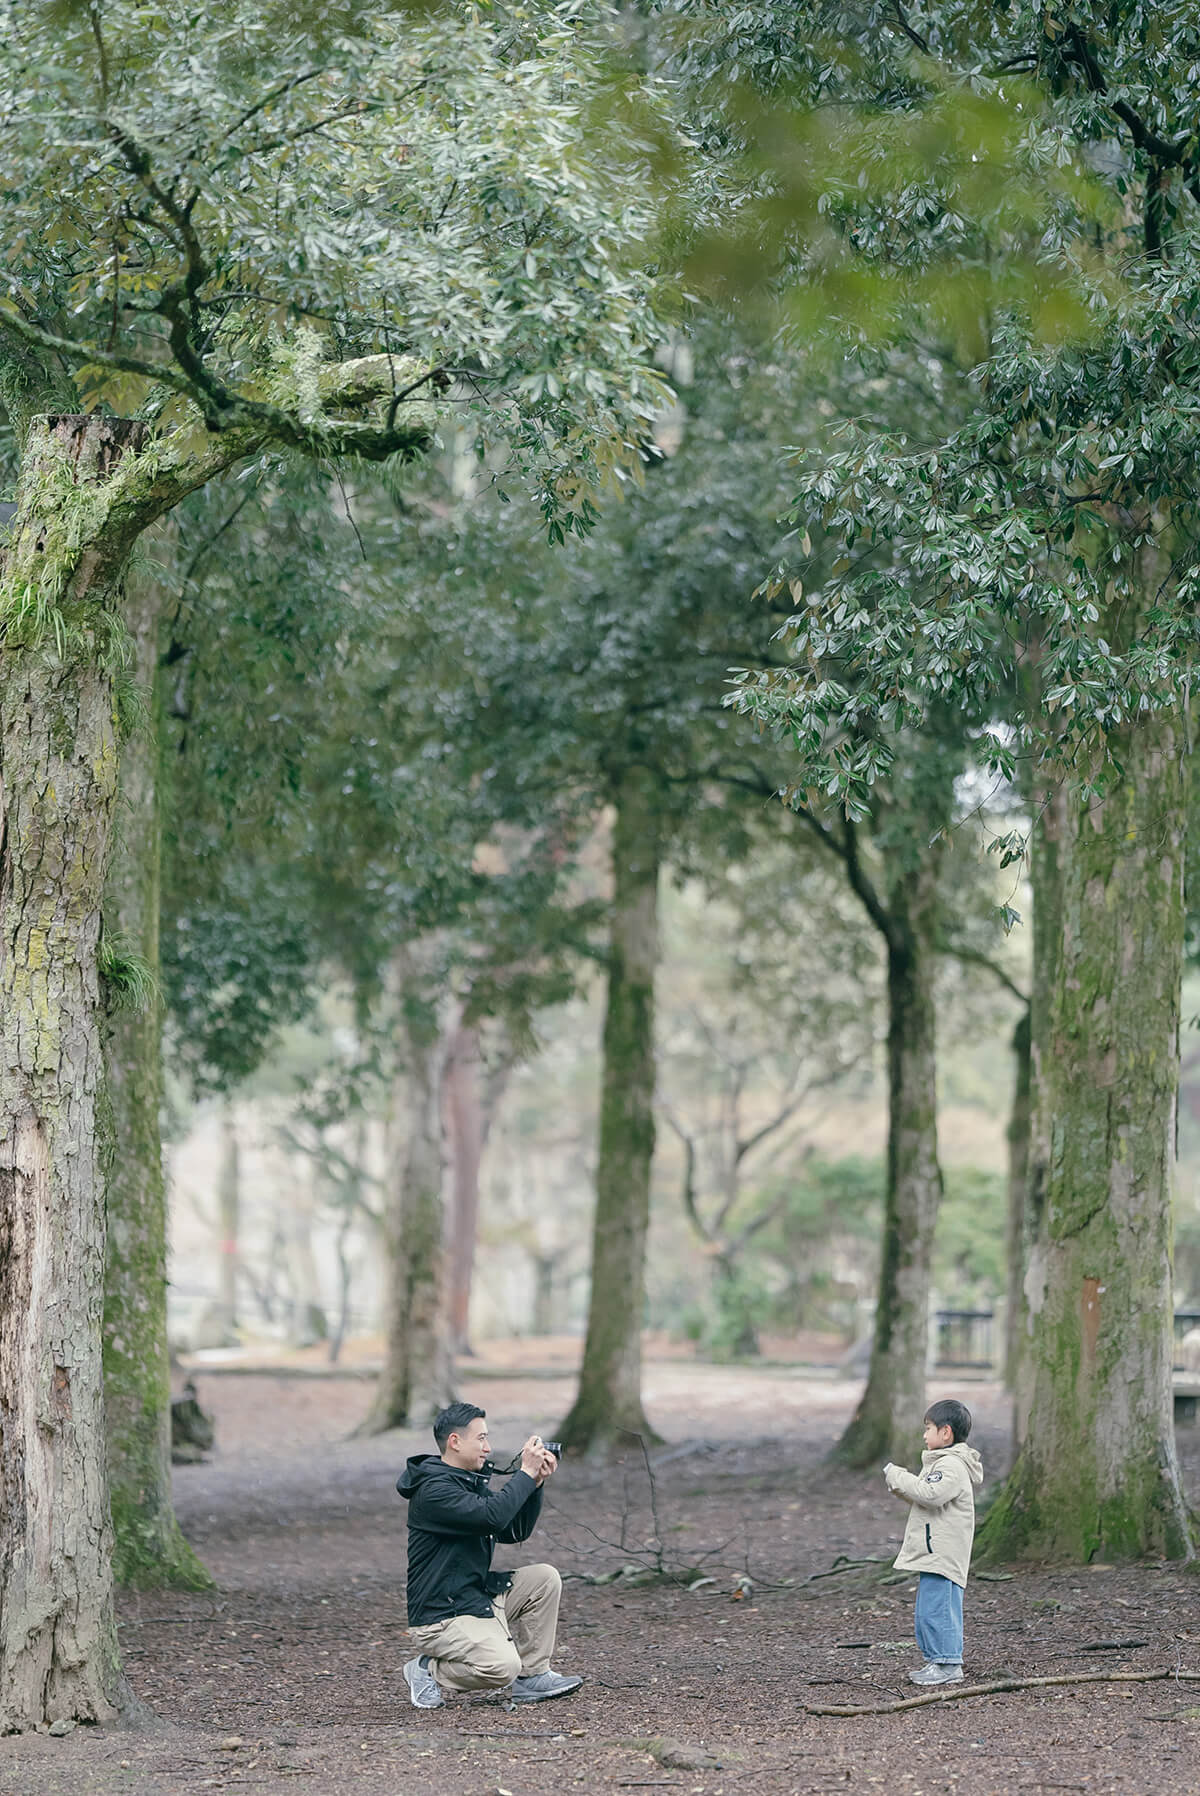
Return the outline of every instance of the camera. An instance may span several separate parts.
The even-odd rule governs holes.
[[[520,1468],[522,1455],[519,1450],[506,1465],[495,1459],[488,1459],[482,1468],[483,1476],[510,1476]],[[541,1447],[552,1454],[557,1460],[562,1460],[563,1448],[561,1441],[542,1439]]]

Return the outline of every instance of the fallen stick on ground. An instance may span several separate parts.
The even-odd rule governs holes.
[[[878,1557],[850,1558],[839,1555],[830,1568],[809,1575],[803,1582],[806,1584],[851,1570],[879,1564],[891,1564],[890,1559]]]
[[[877,1705],[802,1705],[806,1713],[831,1716],[853,1716],[894,1713],[942,1702],[1026,1689],[1105,1682],[1144,1682],[1171,1679],[1200,1682],[1200,1672],[1179,1671],[1171,1668],[1144,1672],[1105,1672],[1059,1675],[1020,1679],[1016,1678],[1000,1679],[979,1685],[943,1686],[933,1692]]]

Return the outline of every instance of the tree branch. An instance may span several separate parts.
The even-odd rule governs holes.
[[[965,964],[976,965],[987,971],[1023,1006],[1029,1006],[1030,998],[1011,977],[1001,964],[982,951],[942,939],[937,945],[938,952],[957,959]]]
[[[900,0],[893,0],[892,8],[895,19],[896,26],[909,41],[924,54],[928,55],[930,51],[929,41],[911,26],[906,16]]]
[[[810,1094],[812,1087],[806,1084],[778,1113],[746,1139],[734,1141],[734,1163],[736,1167],[765,1140],[792,1118]]]
[[[1111,111],[1127,126],[1135,146],[1151,157],[1153,161],[1171,167],[1194,168],[1196,155],[1187,152],[1190,135],[1175,145],[1159,135],[1123,100],[1110,100],[1107,80],[1094,52],[1077,23],[1071,22],[1066,31],[1074,54],[1066,60],[1074,60],[1083,70],[1090,92],[1107,100]]]
[[[859,849],[857,828],[849,818],[842,818],[842,826],[845,864],[850,885],[872,921],[890,947],[894,946],[896,933],[894,921],[862,865]]]
[[[682,1195],[685,1211],[702,1241],[711,1246],[713,1242],[712,1235],[705,1225],[699,1213],[695,1185],[695,1144],[693,1138],[686,1133],[667,1107],[662,1105],[662,1115],[685,1147],[685,1167]]]
[[[1200,1682],[1200,1672],[1188,1672],[1170,1668],[1147,1672],[1106,1672],[1000,1679],[977,1685],[941,1688],[930,1693],[877,1705],[804,1705],[805,1712],[813,1715],[856,1716],[871,1714],[889,1714],[947,1701],[967,1699],[1015,1690],[1105,1682],[1130,1683],[1158,1681],[1174,1678],[1183,1682]]]
[[[310,420],[281,407],[232,393],[202,370],[202,384],[172,366],[82,344],[35,327],[9,310],[0,311],[0,323],[29,346],[59,353],[76,367],[91,365],[136,375],[168,388],[193,402],[214,434],[246,432],[253,437],[252,447],[217,456],[217,472],[269,440],[308,452],[353,456],[379,462],[397,454],[419,455],[429,445],[430,433],[426,426],[378,427],[332,419],[330,413],[394,397],[396,356],[385,353],[328,365],[318,373],[323,416]]]

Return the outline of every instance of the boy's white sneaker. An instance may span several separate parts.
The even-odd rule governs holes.
[[[933,1661],[924,1663],[919,1669],[909,1674],[910,1682],[920,1686],[926,1686],[947,1684],[963,1680],[963,1670],[961,1664]]]

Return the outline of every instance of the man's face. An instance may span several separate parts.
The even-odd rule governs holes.
[[[489,1455],[490,1447],[486,1418],[475,1416],[464,1430],[452,1432],[447,1445],[446,1457],[463,1469],[480,1472]]]

